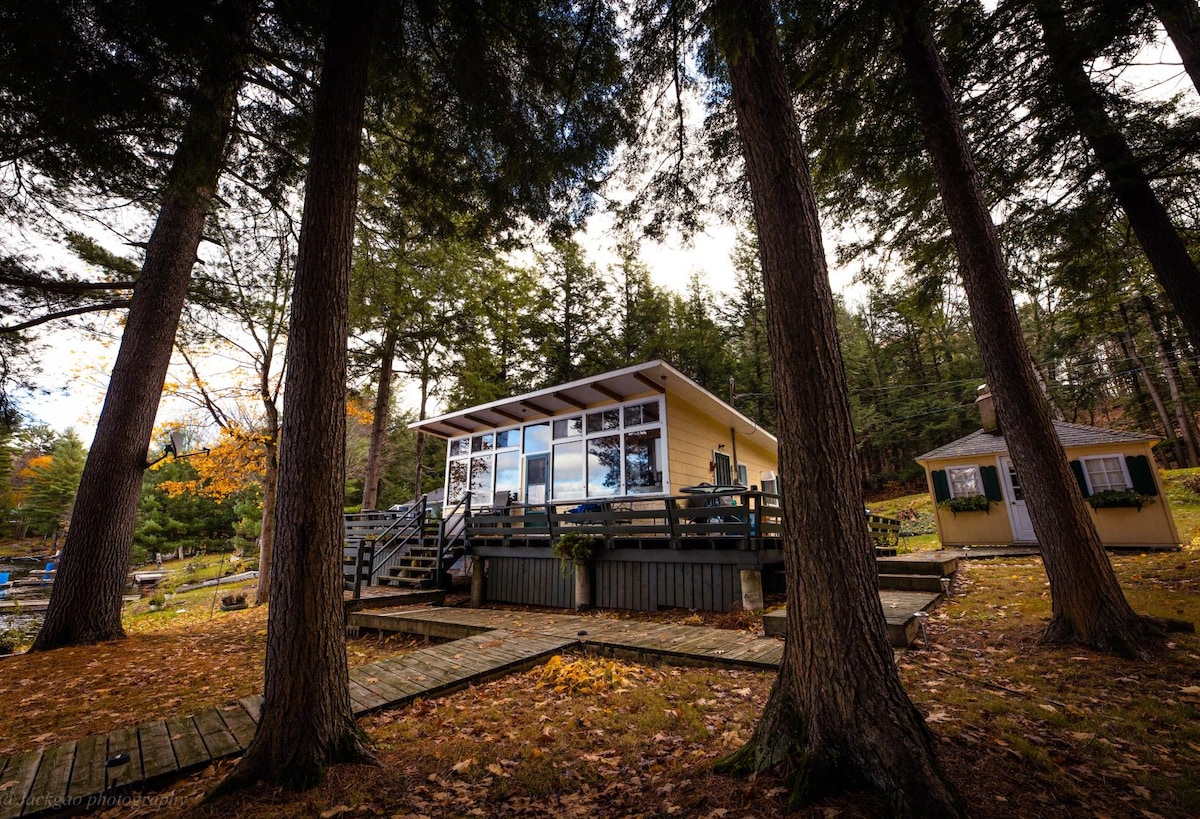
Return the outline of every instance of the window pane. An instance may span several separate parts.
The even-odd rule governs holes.
[[[555,420],[553,423],[553,436],[556,440],[565,438],[574,437],[582,434],[583,426],[582,416],[576,416],[574,417]]]
[[[578,441],[562,444],[555,444],[553,450],[552,482],[553,490],[552,495],[554,499],[572,499],[584,497],[583,442]]]
[[[587,417],[587,431],[589,434],[599,432],[618,429],[620,426],[620,414],[618,410],[614,409],[591,413]]]
[[[550,442],[550,426],[547,422],[526,426],[524,432],[524,452],[528,453],[537,452],[544,452],[549,450]]]
[[[588,496],[592,497],[618,494],[620,490],[620,468],[621,448],[619,435],[590,438],[587,443],[587,456]]]
[[[469,454],[470,448],[470,440],[467,438],[459,438],[461,439],[452,440],[450,444],[450,456],[466,455]]]
[[[952,467],[947,470],[947,474],[952,496],[957,498],[982,494],[979,478],[979,471],[974,465],[969,467]]]
[[[493,449],[493,433],[486,433],[488,434],[479,435],[472,438],[472,452],[489,451]]]
[[[492,477],[493,463],[492,456],[471,457],[471,480],[470,487],[473,494],[473,505],[480,504],[489,504],[492,498],[493,486]]]
[[[624,413],[624,422],[625,426],[634,426],[642,424],[642,410],[640,405],[625,406]]]
[[[625,455],[626,491],[630,494],[658,492],[662,491],[661,447],[661,430],[653,429],[627,433],[625,437]]]
[[[737,481],[739,485],[749,487],[748,476],[748,470],[747,466],[743,464],[739,464],[737,467]]]
[[[456,503],[461,500],[467,488],[468,463],[466,459],[450,461],[448,470],[447,491],[447,502]]]
[[[651,401],[641,405],[642,417],[642,423],[653,423],[660,421],[660,415],[659,411],[660,405],[658,401]]]
[[[1085,459],[1084,464],[1093,493],[1109,490],[1123,490],[1129,488],[1125,480],[1119,456],[1105,456]]]
[[[500,452],[496,455],[495,472],[495,490],[517,490],[519,486],[519,475],[520,453],[516,451]]]
[[[517,447],[520,443],[520,430],[515,429],[496,432],[496,449],[511,447]]]

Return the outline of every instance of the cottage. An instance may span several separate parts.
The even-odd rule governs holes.
[[[774,492],[778,442],[770,433],[667,363],[656,360],[451,413],[413,424],[413,428],[447,439],[446,502],[457,503],[469,490],[475,504],[491,504],[497,493],[512,492],[522,504],[600,501],[617,497],[668,496],[685,487],[701,484],[756,486]]]
[[[944,546],[1035,545],[1036,541],[1019,478],[1009,456],[1006,441],[995,424],[988,394],[979,398],[985,428],[922,455],[915,460],[925,469],[930,493],[935,501],[935,516],[939,537]],[[1153,436],[1056,421],[1053,426],[1063,445],[1101,539],[1107,547],[1124,548],[1176,548],[1181,541],[1154,466],[1151,448],[1161,440]]]
[[[411,426],[447,440],[445,515],[463,514],[469,553],[487,561],[487,600],[569,607],[576,595],[548,546],[569,531],[604,541],[595,559],[595,604],[604,607],[654,610],[663,606],[726,611],[736,606],[761,607],[763,569],[781,569],[777,492],[777,441],[768,431],[664,361],[655,360],[431,418]],[[722,489],[690,505],[688,492],[704,484]],[[709,503],[725,506],[720,512],[706,512]]]

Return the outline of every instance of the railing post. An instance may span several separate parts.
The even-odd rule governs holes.
[[[549,501],[545,505],[546,509],[547,525],[548,533],[552,544],[556,540],[557,536],[554,517],[554,507]]]
[[[752,519],[751,500],[751,493],[748,491],[741,495],[742,502],[742,506],[744,510],[742,523],[743,527],[743,548],[750,551],[753,547],[751,534],[752,530],[751,519]]]
[[[678,525],[675,501],[673,497],[667,496],[664,500],[664,506],[668,523],[670,538],[670,548],[677,549],[682,547]]]

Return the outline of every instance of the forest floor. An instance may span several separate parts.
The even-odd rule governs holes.
[[[233,766],[225,761],[113,810],[107,816],[292,817],[298,816],[769,817],[785,815],[787,792],[779,778],[736,779],[713,773],[713,763],[749,739],[775,675],[769,673],[629,664],[567,655],[567,673],[547,686],[543,667],[360,721],[382,765],[334,767],[322,787],[298,794],[267,788],[206,803],[205,796]],[[1123,660],[1079,649],[1040,646],[1037,639],[1050,613],[1049,586],[1037,557],[964,562],[947,604],[932,614],[927,643],[908,651],[899,663],[902,679],[933,733],[942,765],[975,817],[1180,817],[1200,815],[1200,636],[1176,634],[1151,646],[1146,660]],[[261,690],[266,628],[266,607],[221,613],[210,589],[177,595],[166,610],[151,613],[143,600],[127,608],[127,641],[0,659],[0,753],[8,753],[198,709]],[[1200,497],[1169,484],[1168,491],[1186,547],[1179,553],[1111,556],[1130,603],[1139,611],[1200,622]],[[348,641],[350,664],[364,664],[420,646],[414,638],[368,636]],[[883,816],[886,806],[868,795],[841,795],[795,816]],[[730,628],[762,629],[752,615],[702,616],[683,613],[674,619]]]
[[[778,778],[734,779],[712,773],[713,763],[748,739],[773,681],[770,673],[627,664],[587,659],[571,667],[567,691],[542,684],[542,667],[361,721],[382,766],[337,766],[322,787],[298,795],[267,788],[203,805],[204,797],[232,766],[225,761],[167,787],[171,800],[126,804],[108,815],[228,817],[361,816],[598,816],[765,817],[785,815],[786,791]],[[929,645],[910,650],[901,661],[901,677],[936,738],[942,764],[976,816],[1183,817],[1200,813],[1200,637],[1183,634],[1153,646],[1148,661],[1121,660],[1085,651],[1038,646],[1037,637],[1050,612],[1045,576],[1037,558],[968,562],[957,577],[951,600],[930,618]],[[184,714],[260,689],[266,624],[264,608],[209,615],[208,600],[180,595],[172,612],[135,613],[125,642],[0,659],[0,752],[24,749],[174,714]],[[1200,621],[1200,548],[1190,546],[1181,553],[1113,556],[1114,565],[1131,601],[1140,611]],[[371,636],[349,641],[351,664],[365,663],[418,645],[409,638]],[[799,816],[874,816],[885,807],[866,795],[852,795],[823,803]],[[713,624],[750,626],[747,616]],[[591,685],[615,677],[612,686]]]

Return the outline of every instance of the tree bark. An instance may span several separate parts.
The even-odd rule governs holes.
[[[31,650],[37,651],[125,637],[121,622],[122,595],[127,573],[147,451],[199,242],[223,162],[255,17],[255,5],[247,0],[229,0],[220,10],[228,37],[213,52],[200,80],[164,186],[160,210],[148,244],[142,271],[135,285],[119,350],[72,512],[72,524],[64,546],[45,620]]]
[[[1200,7],[1192,0],[1155,0],[1151,4],[1158,18],[1162,22],[1173,45],[1180,56],[1185,70],[1191,79],[1196,90],[1200,93]]]
[[[364,482],[361,509],[366,512],[377,508],[380,476],[382,472],[383,452],[386,437],[391,399],[391,390],[397,333],[390,324],[385,332],[376,395]]]
[[[900,38],[899,48],[960,262],[960,272],[985,373],[994,396],[999,423],[1015,466],[1021,476],[1031,520],[1040,545],[1052,595],[1052,618],[1044,636],[1049,641],[1074,642],[1127,655],[1140,654],[1139,642],[1146,633],[1146,621],[1135,614],[1126,601],[1091,520],[1033,374],[1034,365],[1025,344],[1014,305],[998,239],[975,164],[964,135],[947,78],[920,0],[893,7],[892,13]]]
[[[276,526],[275,521],[275,514],[277,503],[279,472],[278,441],[279,432],[277,418],[272,418],[268,423],[268,439],[265,444],[265,461],[266,465],[263,490],[262,521],[260,534],[259,571],[255,595],[255,605],[263,605],[269,601]],[[277,417],[277,412],[269,414]]]
[[[333,7],[325,37],[325,51],[315,101],[314,126],[292,300],[291,331],[286,357],[287,385],[281,434],[277,529],[261,723],[247,752],[220,790],[226,791],[264,779],[298,789],[318,784],[328,763],[370,759],[355,723],[349,694],[340,562],[344,481],[346,351],[357,178],[370,40],[375,7],[373,0],[348,0]]]
[[[804,148],[776,42],[775,11],[768,1],[722,0],[710,9],[715,39],[729,67],[734,103],[758,229],[778,417],[783,514],[783,544],[788,591],[787,635],[781,669],[750,743],[721,764],[726,771],[745,772],[779,766],[791,782],[793,807],[824,792],[864,786],[884,793],[900,815],[957,816],[963,811],[937,764],[930,734],[898,679],[878,596],[873,547],[867,531],[845,376],[836,334],[836,318]]]
[[[1142,164],[1105,108],[1103,99],[1092,84],[1083,66],[1085,55],[1077,52],[1078,39],[1069,31],[1060,0],[1031,0],[1042,31],[1042,37],[1053,75],[1075,124],[1099,162],[1115,198],[1121,206],[1163,289],[1180,319],[1194,347],[1200,350],[1200,274],[1166,209],[1153,190]]]

